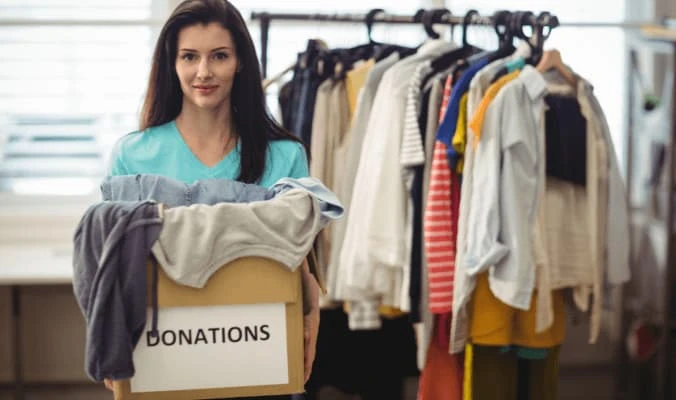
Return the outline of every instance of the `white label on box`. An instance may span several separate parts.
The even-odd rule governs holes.
[[[284,384],[288,384],[287,337],[285,303],[270,304],[227,305],[161,308],[158,317],[159,337],[153,337],[150,333],[152,322],[152,309],[148,311],[146,329],[133,354],[135,376],[130,380],[131,392],[150,392]]]

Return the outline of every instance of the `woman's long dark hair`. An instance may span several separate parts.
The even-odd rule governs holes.
[[[175,69],[178,36],[180,31],[187,26],[217,22],[230,32],[233,38],[241,68],[233,83],[231,95],[231,114],[240,137],[241,149],[240,175],[237,180],[248,183],[256,183],[261,179],[265,169],[266,151],[271,140],[287,139],[302,142],[279,125],[271,115],[266,106],[259,64],[252,38],[240,13],[228,0],[186,0],[176,7],[162,29],[155,48],[147,91],[141,114],[140,130],[162,125],[175,119],[181,111],[183,96]],[[309,160],[309,152],[306,145],[304,147]]]

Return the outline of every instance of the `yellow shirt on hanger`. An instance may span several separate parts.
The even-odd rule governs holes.
[[[552,300],[554,315],[553,326],[541,333],[536,333],[535,328],[536,306],[536,292],[532,297],[531,305],[529,310],[518,310],[503,303],[494,296],[489,286],[488,273],[479,274],[469,309],[470,317],[470,339],[473,344],[497,346],[515,345],[532,348],[550,348],[562,344],[565,337],[566,321],[565,303],[563,290],[552,291]]]
[[[461,98],[459,105],[459,111],[455,133],[452,139],[452,145],[459,156],[459,159],[456,166],[456,172],[462,175],[464,163],[464,155],[466,146],[467,124],[467,109],[468,93],[465,93]]]
[[[351,118],[353,116],[356,108],[359,92],[364,85],[369,72],[375,64],[375,59],[369,59],[357,65],[352,69],[346,73],[345,84],[346,82],[346,89],[350,113]]]
[[[397,318],[409,314],[395,307],[384,305],[378,305],[378,311],[379,315],[386,318],[391,319]],[[348,302],[343,302],[343,311],[348,314],[350,313],[350,306]]]
[[[475,148],[481,137],[481,131],[485,117],[485,115],[489,105],[499,92],[505,85],[519,76],[520,71],[516,70],[500,78],[490,86],[488,88],[469,125],[475,137],[473,145]]]

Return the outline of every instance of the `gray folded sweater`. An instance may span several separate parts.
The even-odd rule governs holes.
[[[146,263],[151,254],[151,246],[159,236],[162,224],[157,203],[150,201],[138,202],[101,202],[88,208],[75,231],[73,262],[74,273],[73,288],[76,300],[86,321],[86,336],[85,369],[90,378],[99,382],[106,378],[118,380],[131,378],[134,374],[133,349],[142,335],[146,322],[146,302],[147,286]]]
[[[153,253],[168,276],[177,282],[187,286],[203,288],[210,276],[222,266],[238,258],[250,256],[265,257],[279,262],[294,271],[309,252],[318,233],[328,222],[321,214],[319,202],[311,193],[301,189],[293,189],[282,193],[269,200],[246,203],[221,203],[214,205],[195,204],[190,206],[176,207],[164,210],[164,225],[157,241],[152,248]]]

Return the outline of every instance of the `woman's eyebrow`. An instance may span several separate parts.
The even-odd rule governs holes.
[[[231,47],[225,46],[221,46],[223,47],[219,47],[212,50],[210,51],[213,52],[223,50],[231,50]],[[198,52],[198,50],[187,48],[182,48],[178,50],[180,51],[191,52]]]

